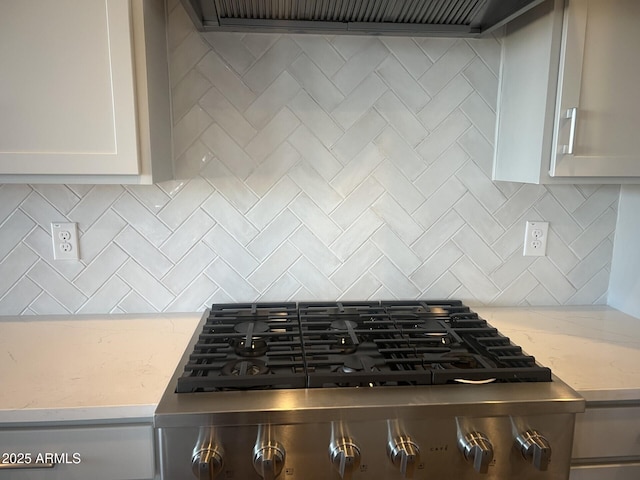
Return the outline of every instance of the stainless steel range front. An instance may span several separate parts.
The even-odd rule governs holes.
[[[162,480],[209,479],[279,479],[283,480],[366,479],[511,479],[568,480],[575,414],[584,410],[584,399],[459,301],[439,301],[310,303],[216,304],[204,316],[154,415]]]

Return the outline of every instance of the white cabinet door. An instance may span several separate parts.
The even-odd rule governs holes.
[[[131,9],[130,0],[0,0],[0,174],[137,175],[140,171],[139,163],[134,84]]]
[[[153,427],[149,425],[103,425],[101,426],[67,427],[52,427],[37,429],[0,429],[0,480],[148,480],[154,477],[154,458]]]
[[[640,46],[640,3],[636,0],[567,0],[564,20],[558,89],[558,99],[550,175],[557,177],[591,177],[640,176],[640,97],[638,90],[640,75],[640,56],[637,51]]]

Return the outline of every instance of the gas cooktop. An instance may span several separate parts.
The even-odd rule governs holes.
[[[551,370],[537,364],[534,357],[528,355],[457,299],[420,301],[336,302],[214,304],[205,316],[199,335],[182,373],[177,380],[176,393],[211,392],[229,390],[285,389],[331,387],[364,387],[468,383],[551,382]]]

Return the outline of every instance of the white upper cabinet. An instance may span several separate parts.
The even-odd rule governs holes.
[[[532,183],[640,183],[640,95],[636,94],[640,74],[640,27],[640,3],[636,0],[553,0],[545,3],[508,25],[504,39],[494,174],[494,179]]]
[[[0,0],[0,182],[113,183],[150,183],[171,178],[171,160],[169,98],[164,3],[160,0]]]

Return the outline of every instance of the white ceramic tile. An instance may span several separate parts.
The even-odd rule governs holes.
[[[130,194],[126,193],[114,203],[113,208],[115,212],[123,218],[126,222],[135,226],[134,228],[140,233],[152,244],[157,248],[171,235],[171,230],[155,216],[138,202]]]
[[[327,246],[321,241],[307,228],[301,227],[291,236],[290,241],[322,274],[328,277],[340,266],[341,262]]]
[[[331,246],[332,251],[343,261],[345,260],[360,248],[383,223],[381,219],[371,211],[367,211],[355,221],[336,239]]]
[[[217,225],[207,233],[203,240],[208,246],[239,274],[245,277],[255,270],[260,264],[252,254],[223,228]]]
[[[77,311],[79,308],[87,299],[74,285],[62,276],[44,261],[39,261],[30,269],[27,275],[30,279],[70,311]]]
[[[206,178],[209,183],[239,210],[246,213],[259,200],[252,190],[242,182],[223,164],[217,160],[212,160],[203,170],[201,174]],[[200,206],[199,202],[192,202],[193,205]]]
[[[248,276],[248,279],[253,286],[260,291],[266,291],[275,282],[288,271],[290,266],[301,256],[300,251],[294,247],[287,241],[280,246]]]
[[[208,51],[207,45],[197,32],[193,31],[171,52],[170,71],[170,78],[172,85],[176,85],[196,64]]]
[[[381,152],[386,158],[391,159],[396,167],[410,180],[415,180],[425,169],[427,165],[423,159],[397,132],[394,128],[388,125],[376,138],[374,142]]]
[[[372,209],[402,240],[405,244],[412,244],[423,232],[422,228],[413,219],[393,198],[389,193],[383,195],[373,204]]]
[[[463,76],[458,75],[435,95],[418,113],[418,117],[427,129],[433,130],[458,108],[463,101],[473,92],[473,88]]]
[[[411,182],[406,179],[401,171],[390,161],[383,161],[374,172],[374,176],[378,181],[408,213],[411,213],[425,201],[425,197]]]
[[[0,203],[0,223],[4,221],[20,204],[32,192],[32,188],[28,185],[10,184],[0,185],[0,198],[3,200]]]
[[[68,214],[79,201],[79,197],[70,189],[62,185],[52,185],[47,184],[43,185],[33,185],[33,189],[36,191],[57,210],[65,215]]]
[[[244,117],[254,126],[259,129],[263,128],[273,117],[279,111],[293,99],[300,89],[300,85],[287,71],[283,71],[275,80],[272,84],[267,87],[265,91],[260,94],[247,109],[244,113]],[[239,144],[246,145],[247,141]]]
[[[131,289],[123,280],[116,276],[109,279],[98,291],[94,293],[84,305],[80,309],[78,313],[86,314],[112,312],[120,302],[131,290]]]
[[[78,227],[80,231],[87,231],[95,221],[99,219],[111,206],[124,191],[123,187],[116,185],[96,185],[90,190],[67,216],[68,220],[78,223]]]
[[[503,228],[479,202],[470,193],[466,193],[456,204],[454,208],[457,213],[483,238],[489,243],[493,243],[504,232]]]
[[[32,230],[35,224],[31,219],[20,210],[16,210],[3,224],[0,224],[0,260],[2,260],[10,251],[14,249],[17,244]]]
[[[242,74],[247,71],[250,66],[256,61],[256,57],[242,40],[243,34],[239,33],[227,33],[211,32],[203,35],[203,37],[213,48],[237,73]],[[270,39],[277,36],[268,35],[270,36],[262,36]],[[267,45],[271,43],[270,41],[263,41]]]
[[[116,245],[112,244],[105,249],[76,278],[75,283],[80,291],[89,298],[105,283],[109,280],[128,258],[124,251]],[[151,250],[155,253],[155,249]]]
[[[289,175],[306,194],[310,198],[325,212],[330,212],[342,201],[342,197],[337,193],[331,185],[327,184],[321,176],[310,166],[304,163],[300,163],[290,170]]]
[[[256,163],[218,124],[214,124],[208,128],[200,138],[204,143],[214,153],[216,157],[226,165],[228,169],[241,179],[244,179],[254,170]]]
[[[496,73],[492,72],[482,60],[478,56],[464,69],[463,73],[465,77],[471,85],[484,100],[489,105],[493,106],[497,105],[497,81],[498,77]]]
[[[506,203],[506,198],[489,178],[485,176],[481,170],[472,162],[467,162],[461,169],[456,172],[456,176],[467,188],[477,201],[478,201],[492,214]]]
[[[174,125],[188,112],[197,104],[200,99],[211,87],[211,83],[201,73],[192,68],[172,90],[172,105],[173,123]]]
[[[338,288],[307,259],[305,257],[301,257],[293,264],[289,270],[292,276],[294,276],[298,282],[315,295],[320,298],[337,298],[340,292]]]
[[[185,185],[158,214],[158,218],[173,231],[192,214],[211,194],[214,190],[206,180],[199,178],[188,181]]]
[[[29,314],[28,306],[35,300],[42,291],[40,287],[25,276],[16,281],[6,295],[0,298],[0,310],[5,315],[12,315]],[[0,283],[0,288],[3,286]]]
[[[372,241],[367,241],[348,257],[349,258],[342,262],[341,266],[332,274],[331,279],[334,284],[344,291],[358,279],[369,267],[377,262],[381,258],[382,254]]]
[[[391,228],[385,225],[379,229],[372,235],[371,240],[378,248],[398,269],[402,271],[405,277],[411,277],[411,273],[415,271],[421,263],[421,259],[409,248],[403,240],[396,235]]]
[[[257,235],[258,231],[249,221],[244,218],[240,212],[218,193],[216,192],[207,199],[202,206],[205,212],[219,224],[241,244],[245,245]]]
[[[109,254],[114,254],[114,263],[119,262],[118,268],[128,258],[134,259],[138,264],[142,266],[157,279],[161,278],[172,268],[172,262],[163,255],[161,251],[157,249],[133,228],[129,225],[116,237],[114,241],[119,247],[114,249],[111,243],[96,259],[102,258],[103,260],[99,264],[100,268],[106,262],[108,262]],[[126,252],[126,256],[122,256],[122,251]],[[113,268],[106,265],[104,266],[108,268]]]
[[[347,164],[369,143],[376,138],[379,133],[383,130],[386,124],[385,120],[373,109],[363,115],[340,139],[331,150],[343,164]]]
[[[290,108],[307,127],[324,145],[328,147],[334,144],[338,138],[342,135],[343,131],[323,109],[305,92],[301,90],[290,104]]]
[[[207,128],[213,121],[206,111],[198,105],[194,105],[173,127],[173,149],[175,157],[183,154]]]
[[[426,137],[428,133],[411,111],[393,92],[388,91],[376,102],[375,107],[381,113],[388,123],[392,124],[396,127],[397,131],[407,142],[410,146],[416,146]]]
[[[458,41],[442,55],[435,62],[425,73],[419,80],[421,84],[432,97],[438,93],[449,82],[458,74],[475,58],[475,54],[471,48],[463,41]]]
[[[262,229],[269,223],[285,208],[291,203],[301,190],[292,180],[285,176],[266,194],[261,198],[247,214],[246,218],[252,222],[258,229]]]
[[[500,258],[496,255],[482,238],[469,226],[465,226],[453,236],[453,240],[460,249],[468,258],[472,260],[475,265],[486,274],[490,273],[500,266],[502,262]]]
[[[256,135],[257,131],[241,113],[236,108],[231,102],[214,87],[211,87],[205,95],[200,96],[199,104],[219,126],[241,146],[246,146]]]
[[[393,37],[381,37],[382,41],[385,45],[393,54],[402,65],[414,78],[419,78],[433,64],[416,43],[413,38],[407,37]]]
[[[244,84],[240,76],[225,64],[216,53],[210,51],[199,63],[197,66],[198,71],[206,77],[239,111],[243,112],[252,103],[256,96],[254,92]]]
[[[292,63],[289,70],[305,91],[326,111],[331,111],[344,101],[345,97],[318,67],[305,55],[300,55],[296,61]]]
[[[300,154],[288,142],[284,142],[256,167],[246,179],[245,184],[255,192],[258,196],[262,196],[274,186],[300,159]]]
[[[330,215],[332,220],[343,229],[347,228],[365,211],[382,195],[384,194],[385,190],[375,178],[369,177],[350,193]]]
[[[264,55],[259,58],[247,72],[243,74],[243,80],[250,89],[257,93],[262,93],[297,57],[301,51],[300,47],[290,38],[286,36],[282,36]]]
[[[344,197],[350,195],[353,190],[375,171],[384,159],[380,152],[374,145],[370,143],[363,148],[342,170],[341,174],[336,176],[331,183],[334,189]]]
[[[301,224],[297,217],[287,210],[285,210],[280,214],[268,225],[260,231],[248,246],[248,249],[260,260],[264,260],[270,253],[287,239],[298,227]]]
[[[0,280],[0,313],[119,312],[196,311],[215,301],[371,299],[454,296],[478,304],[552,304],[605,302],[619,186],[534,186],[490,181],[500,44],[494,36],[474,39],[216,33],[200,36],[177,0],[171,0],[169,19],[174,116],[175,180],[152,186],[0,185],[0,268],[6,273]],[[75,221],[80,226],[80,262],[59,262],[52,259],[49,223],[56,220]],[[550,221],[547,257],[536,259],[521,254],[524,219]],[[57,282],[55,293],[46,285]]]
[[[370,268],[370,272],[397,298],[415,298],[420,292],[419,290],[402,271],[397,268],[388,258],[383,257]]]
[[[142,267],[132,260],[128,260],[118,271],[117,274],[121,279],[131,286],[134,291],[148,303],[158,310],[162,310],[170,303],[174,296],[171,292]]]
[[[216,284],[220,286],[228,300],[238,302],[246,302],[255,300],[259,296],[259,292],[252,287],[249,283],[220,258],[215,260],[205,271],[206,275]],[[219,295],[217,298],[221,298]]]
[[[410,108],[412,112],[416,112],[422,108],[431,98],[414,78],[394,56],[388,56],[386,60],[380,65],[376,71],[383,78],[385,82],[404,103]]]
[[[371,108],[382,94],[387,91],[387,87],[381,79],[376,75],[370,75],[365,78],[360,85],[344,98],[342,102],[333,109],[331,113],[333,117],[343,129],[348,129],[364,114]]]
[[[198,243],[181,259],[180,263],[176,264],[162,279],[162,283],[175,294],[178,295],[182,292],[187,290],[189,286],[212,261],[216,258],[216,254],[208,247],[202,243]]]
[[[300,123],[297,117],[287,108],[282,108],[270,121],[249,143],[244,150],[258,163],[262,161],[272,153],[281,143],[287,139]]]
[[[565,302],[577,291],[561,272],[545,257],[541,257],[530,266],[529,270],[540,282],[546,286],[553,297],[560,302]]]
[[[312,132],[305,126],[305,125],[301,125],[289,136],[288,141],[323,178],[328,181],[341,171],[342,165]]]
[[[317,206],[307,195],[301,194],[290,204],[289,208],[314,234],[318,238],[327,245],[331,243],[340,235],[341,230],[324,211]]]
[[[293,35],[292,37],[296,43],[300,46],[305,53],[327,76],[331,76],[336,73],[339,68],[346,62],[336,51],[331,44],[325,37],[317,35]]]
[[[387,48],[377,38],[367,38],[367,44],[348,59],[347,63],[340,68],[332,78],[333,81],[336,85],[344,94],[348,94],[361,83],[364,78],[373,72],[376,67],[385,59],[388,54]]]

